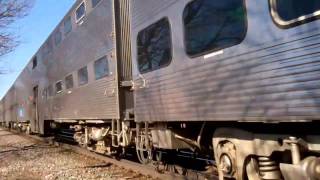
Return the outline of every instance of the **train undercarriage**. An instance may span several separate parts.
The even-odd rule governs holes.
[[[26,134],[30,134],[31,132],[31,126],[30,121],[21,121],[17,122],[0,122],[0,127],[5,127],[10,129],[14,129],[19,131],[21,132],[25,132]]]
[[[121,158],[134,155],[135,159],[146,165],[154,165],[158,171],[167,170],[184,175],[188,175],[186,169],[195,169],[202,171],[213,173],[215,172],[225,179],[272,180],[278,179],[281,180],[303,179],[318,180],[320,177],[320,136],[318,131],[320,127],[320,123],[285,123],[271,124],[255,123],[247,124],[221,122],[217,128],[216,123],[208,122],[183,122],[161,123],[136,123],[133,121],[122,122],[118,120],[106,121],[77,121],[50,121],[50,127],[46,134],[48,137],[54,135],[57,140],[77,144],[81,146],[97,153]],[[9,123],[10,128],[30,133],[30,126],[28,122],[23,123]],[[175,164],[180,164],[179,168],[176,168]],[[216,171],[212,169],[216,167]]]
[[[136,151],[136,157],[141,163],[154,165],[176,163],[171,160],[184,156],[188,159],[184,164],[186,169],[193,160],[197,161],[192,168],[196,168],[207,172],[210,166],[215,166],[220,176],[226,179],[271,180],[277,179],[281,180],[302,179],[318,180],[320,177],[320,146],[319,123],[286,123],[272,124],[254,123],[250,124],[232,123],[218,123],[220,127],[216,128],[216,123],[208,122],[184,122],[162,123],[135,123],[132,121],[122,122],[118,120],[114,120],[109,122],[99,121],[92,122],[86,121],[79,121],[64,123],[52,122],[51,126],[55,131],[56,136],[62,140],[68,140],[79,144],[79,145],[101,154],[110,155],[118,157],[124,157],[127,152]],[[186,171],[174,169],[172,170],[185,175]],[[309,132],[307,136],[305,132]]]

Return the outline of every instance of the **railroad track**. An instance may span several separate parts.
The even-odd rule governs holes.
[[[206,172],[198,171],[191,169],[184,169],[176,165],[172,165],[172,167],[165,168],[170,170],[163,171],[162,170],[160,174],[158,167],[151,165],[143,165],[137,162],[131,161],[132,160],[122,159],[118,160],[112,157],[95,153],[91,151],[76,145],[59,142],[55,141],[53,137],[49,138],[41,137],[34,135],[29,135],[14,130],[10,130],[10,131],[23,137],[30,138],[36,141],[39,141],[51,144],[74,152],[92,158],[116,165],[116,166],[139,173],[143,175],[158,179],[173,180],[179,179],[183,180],[188,179],[194,180],[193,179],[202,180],[211,179],[216,180],[219,178],[216,176],[216,172],[215,168],[210,171]],[[184,175],[178,174],[183,173]]]

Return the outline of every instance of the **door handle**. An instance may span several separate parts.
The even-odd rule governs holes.
[[[139,78],[134,81],[133,83],[133,87],[132,89],[134,90],[139,89],[143,89],[147,87],[147,80],[140,74],[139,73]]]

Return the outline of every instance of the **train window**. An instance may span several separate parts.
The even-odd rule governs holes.
[[[91,0],[92,4],[93,9],[101,0],[93,0],[92,1]]]
[[[95,78],[97,80],[102,78],[108,75],[109,74],[108,61],[106,56],[104,57],[99,59],[94,62]]]
[[[56,89],[56,94],[58,94],[62,92],[62,87],[63,89],[62,85],[62,81],[58,81],[55,85]]]
[[[68,16],[64,22],[64,33],[67,34],[72,31],[72,23],[70,15],[69,18]]]
[[[274,19],[277,24],[286,28],[309,22],[316,19],[320,16],[320,1],[318,0],[296,1],[298,0],[270,0],[271,12],[272,15]]]
[[[80,85],[84,85],[88,83],[88,72],[87,67],[84,67],[79,70],[78,71],[78,84]]]
[[[184,23],[185,35],[186,51],[189,56],[196,56],[219,50],[233,46],[239,44],[244,39],[247,29],[247,24],[244,0],[195,0],[189,3],[185,8],[183,14],[183,19]]]
[[[60,43],[62,39],[62,35],[60,31],[57,31],[54,36],[55,45],[58,46]]]
[[[32,69],[33,69],[37,67],[37,57],[35,56],[32,60]]]
[[[71,74],[69,75],[65,78],[65,83],[66,89],[70,89],[73,88],[74,85],[73,80],[73,75]]]
[[[42,50],[42,52],[44,56],[49,54],[50,52],[51,54],[52,48],[52,44],[50,40],[50,39],[43,45]]]
[[[171,31],[169,22],[167,18],[164,18],[151,25],[139,32],[137,40],[138,50],[138,64],[140,72],[143,73],[155,70],[168,65],[172,59],[171,40]]]
[[[85,3],[83,1],[78,7],[76,11],[76,20],[79,21],[85,16],[85,11],[86,11],[85,7]]]

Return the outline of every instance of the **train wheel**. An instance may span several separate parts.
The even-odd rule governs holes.
[[[144,127],[140,126],[143,124],[137,123],[136,126],[136,131],[137,135],[135,139],[137,156],[138,160],[143,164],[149,164],[152,162],[153,158],[152,139],[151,134],[149,130],[149,125],[146,121],[144,124]]]
[[[161,172],[161,170],[160,166],[163,165],[163,153],[159,151],[157,151],[154,153],[155,157],[154,160],[155,158],[154,165],[157,172]]]
[[[236,165],[236,148],[234,144],[230,142],[226,141],[220,143],[218,148],[217,151],[218,153],[217,166],[219,174],[219,178],[222,179],[231,179],[235,177],[235,174],[237,170]]]
[[[146,164],[150,164],[152,161],[152,150],[146,143],[145,136],[140,136],[140,138],[136,138],[139,140],[136,140],[136,149],[138,160],[141,162],[139,163]]]

